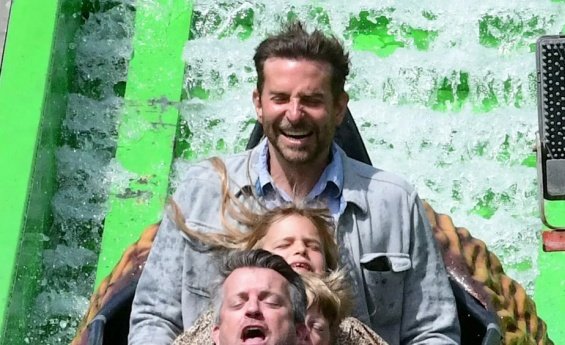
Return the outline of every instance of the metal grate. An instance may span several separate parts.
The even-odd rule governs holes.
[[[542,152],[541,159],[544,187],[544,197],[548,199],[565,199],[565,36],[542,36],[537,43],[538,100],[539,128]]]

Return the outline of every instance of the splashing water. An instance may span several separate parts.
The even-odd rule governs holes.
[[[52,199],[53,224],[44,239],[46,244],[43,254],[43,270],[39,282],[40,290],[29,318],[29,331],[24,339],[26,343],[53,345],[54,344],[69,344],[87,307],[94,280],[103,221],[107,212],[106,202],[110,185],[118,180],[125,174],[113,159],[116,147],[118,114],[122,106],[123,90],[127,75],[127,67],[131,54],[131,39],[133,32],[133,10],[129,1],[100,1],[96,3],[85,2],[84,6],[98,7],[84,14],[84,21],[69,49],[76,51],[76,74],[74,82],[75,87],[68,96],[67,108],[62,127],[61,143],[56,152],[57,164],[57,190]]]

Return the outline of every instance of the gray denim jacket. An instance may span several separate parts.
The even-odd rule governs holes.
[[[357,300],[354,316],[369,325],[390,344],[459,344],[459,327],[454,298],[448,282],[447,275],[420,200],[413,188],[401,179],[391,174],[351,159],[340,150],[344,167],[343,196],[347,204],[339,220],[337,239],[340,247],[341,263],[349,269]],[[138,285],[131,313],[129,344],[169,345],[184,329],[188,329],[201,313],[210,307],[210,288],[217,276],[213,256],[197,250],[199,245],[191,241],[175,227],[169,217],[164,217]],[[219,215],[220,200],[220,179],[207,161],[190,166],[173,197],[180,206],[189,226],[202,231],[222,232]],[[246,188],[253,188],[258,175],[253,169],[259,153],[255,150],[230,156],[225,160],[234,192],[239,195]]]

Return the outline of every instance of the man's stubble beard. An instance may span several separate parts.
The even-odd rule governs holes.
[[[329,155],[331,144],[334,138],[336,129],[334,124],[327,124],[329,125],[318,131],[315,131],[312,135],[316,137],[315,148],[306,147],[303,149],[296,149],[277,143],[278,138],[285,135],[279,130],[275,131],[270,129],[266,130],[265,133],[271,145],[277,152],[279,156],[283,158],[286,162],[300,166],[307,166],[311,163],[317,162],[323,154],[326,158]],[[327,136],[321,137],[318,133],[324,133],[329,132]]]

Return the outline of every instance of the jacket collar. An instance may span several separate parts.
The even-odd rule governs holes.
[[[239,197],[243,192],[248,193],[255,194],[255,184],[259,177],[255,167],[259,159],[261,152],[261,144],[259,144],[252,149],[246,151],[242,154],[246,156],[243,162],[243,165],[238,167],[237,168],[230,178],[234,182],[237,187],[235,191],[236,197]],[[265,138],[261,140],[266,140]]]

